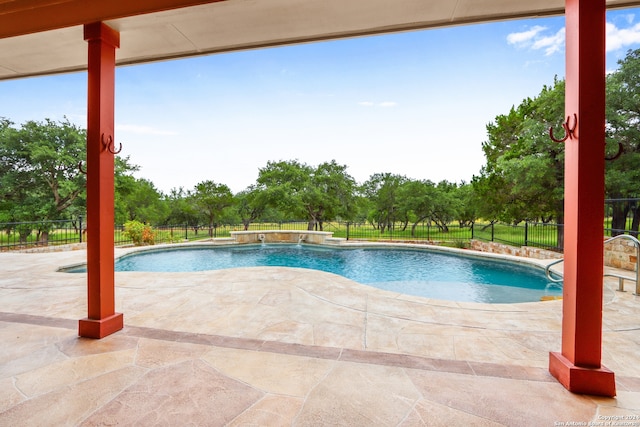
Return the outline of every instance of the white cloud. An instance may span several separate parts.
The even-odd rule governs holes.
[[[539,26],[535,26],[526,31],[507,34],[507,43],[515,46],[519,48],[529,48],[533,50],[542,50],[546,56],[562,51],[565,43],[565,28],[560,29],[554,34],[549,34],[547,27]],[[606,22],[606,50],[609,52],[621,49],[626,48],[632,45],[640,44],[640,23],[632,24],[635,16],[632,14],[617,18],[616,22],[629,25],[627,28],[620,28],[615,24],[611,22]]]
[[[541,26],[535,26],[530,29],[526,31],[522,32],[512,33],[507,36],[507,41],[509,44],[520,45],[527,45],[541,32],[548,28]]]
[[[563,28],[559,30],[554,34],[548,35],[547,32],[548,28],[541,26],[535,26],[526,31],[507,34],[507,44],[514,45],[519,48],[529,48],[535,50],[544,50],[546,57],[562,50],[565,40],[565,29]]]
[[[561,28],[556,34],[549,36],[542,37],[536,40],[532,45],[532,49],[536,50],[540,49],[544,49],[546,57],[555,53],[561,51],[564,45],[565,41],[565,28]]]
[[[167,131],[154,128],[149,126],[133,125],[125,125],[119,124],[115,126],[117,131],[136,133],[134,134],[151,135],[176,135],[179,133],[172,131]]]
[[[615,26],[617,25],[610,23],[606,23],[606,48],[607,52],[614,51],[631,45],[640,43],[640,23],[634,25],[628,28],[622,29]]]

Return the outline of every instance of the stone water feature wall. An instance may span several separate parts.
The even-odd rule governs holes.
[[[230,236],[238,243],[297,243],[326,244],[338,244],[345,239],[332,238],[333,232],[290,230],[264,230],[262,231],[231,231]]]

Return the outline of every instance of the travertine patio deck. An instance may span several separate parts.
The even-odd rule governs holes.
[[[53,253],[0,253],[0,426],[121,425],[290,425],[411,426],[415,425],[550,426],[571,423],[625,422],[640,426],[640,300],[630,292],[616,293],[617,281],[608,278],[605,287],[603,363],[616,373],[618,396],[614,399],[576,395],[567,391],[547,373],[548,351],[560,351],[561,301],[500,305],[455,303],[401,295],[364,286],[335,275],[309,270],[278,268],[254,268],[195,273],[116,273],[117,311],[124,313],[125,329],[100,341],[77,338],[77,320],[86,316],[86,275],[56,272],[60,266],[83,262],[87,254],[83,250]]]

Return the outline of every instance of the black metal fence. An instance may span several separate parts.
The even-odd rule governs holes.
[[[86,242],[90,237],[87,233],[86,224],[81,217],[76,219],[48,221],[24,222],[0,223],[0,251],[32,249],[42,247],[74,244]],[[153,227],[155,243],[181,242],[209,238],[208,229],[202,226],[176,225]],[[133,240],[125,233],[123,226],[115,226],[114,231],[114,241],[116,246],[123,246],[133,244]]]
[[[514,225],[502,223],[474,224],[472,238],[474,239],[501,243],[512,246],[525,246],[536,247],[549,250],[561,252],[563,249],[563,225],[552,223],[526,222]]]
[[[525,222],[514,225],[502,223],[485,223],[477,222],[471,226],[462,226],[458,224],[448,224],[444,229],[427,220],[416,224],[399,222],[377,226],[364,222],[349,222],[333,221],[314,226],[315,230],[331,231],[335,237],[340,237],[351,240],[417,242],[444,244],[452,246],[465,247],[471,239],[497,242],[514,246],[531,246],[562,252],[563,242],[563,229],[561,224],[547,223]],[[0,251],[14,250],[84,242],[87,238],[86,225],[82,217],[68,220],[0,223]],[[640,199],[605,199],[605,213],[604,236],[613,236],[625,233],[637,236],[640,225]],[[231,231],[240,231],[246,228],[241,224],[226,224],[213,227],[198,225],[185,225],[153,226],[154,243],[179,242],[230,236]],[[307,221],[290,221],[278,222],[251,223],[247,230],[308,230]],[[133,240],[124,233],[124,227],[117,225],[114,229],[114,241],[117,246],[133,244]]]
[[[638,238],[640,226],[640,199],[636,198],[618,198],[614,199],[605,199],[605,236],[610,237],[622,234],[629,234]]]
[[[18,222],[0,223],[0,250],[22,249],[43,246],[68,244],[81,242],[83,226],[81,217],[71,220],[40,221],[28,222]]]
[[[363,222],[346,222],[334,221],[316,225],[313,229],[333,232],[333,236],[353,240],[429,243],[460,247],[468,246],[470,239],[492,241],[517,246],[531,246],[560,251],[562,246],[558,243],[558,225],[528,222],[516,225],[510,225],[499,223],[476,223],[471,226],[462,226],[458,224],[448,224],[446,228],[437,226],[431,222],[387,224],[383,227]],[[80,217],[72,220],[7,223],[0,224],[0,251],[17,250],[85,242],[92,237],[86,232],[86,222]],[[228,224],[212,227],[197,225],[177,225],[153,227],[153,243],[181,242],[214,238],[229,237],[232,231],[241,231],[246,228],[240,224]],[[308,223],[304,221],[255,223],[249,225],[248,230],[308,230]],[[115,226],[114,231],[114,241],[116,246],[132,245],[133,241],[125,232],[123,226]]]

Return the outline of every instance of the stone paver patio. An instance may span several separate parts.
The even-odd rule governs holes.
[[[411,426],[415,425],[548,426],[576,423],[640,425],[640,298],[629,292],[616,292],[617,280],[608,278],[605,284],[603,364],[616,373],[617,398],[575,395],[565,390],[547,371],[548,352],[559,351],[562,301],[510,304],[457,303],[402,295],[361,285],[336,275],[311,270],[263,267],[192,273],[116,273],[116,310],[124,313],[125,329],[102,340],[77,338],[77,320],[86,316],[86,275],[57,272],[58,267],[84,262],[87,253],[82,250],[52,253],[0,253],[0,426],[125,425],[288,425]]]

